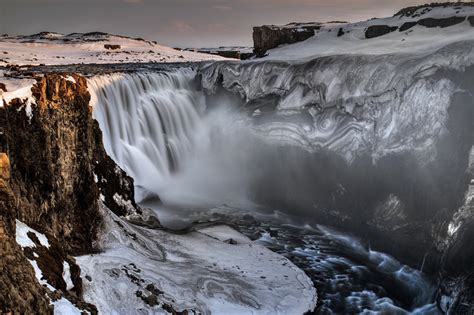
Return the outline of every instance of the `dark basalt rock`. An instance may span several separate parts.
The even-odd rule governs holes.
[[[439,27],[443,28],[455,25],[461,23],[465,21],[466,17],[462,17],[454,16],[453,17],[438,19],[432,18],[428,18],[422,19],[418,21],[418,24],[429,28]]]
[[[121,45],[111,44],[106,44],[105,43],[104,48],[110,50],[114,50],[121,49]]]
[[[97,145],[94,155],[95,161],[95,173],[97,177],[97,185],[103,197],[103,202],[111,211],[120,216],[124,216],[130,214],[141,214],[142,212],[139,206],[135,203],[134,190],[134,180],[125,173],[107,154],[102,144],[102,133],[96,120],[94,123],[94,132],[95,142]]]
[[[344,35],[345,33],[343,29],[344,28],[339,28],[337,36],[340,37]]]
[[[417,22],[407,22],[403,24],[399,29],[400,33],[401,32],[405,31],[411,28],[416,25],[417,25]]]
[[[467,17],[467,19],[472,27],[474,27],[474,16],[471,16]]]
[[[369,26],[365,32],[365,37],[368,39],[377,37],[385,35],[398,29],[398,27],[397,26],[379,25],[371,25],[373,26]]]

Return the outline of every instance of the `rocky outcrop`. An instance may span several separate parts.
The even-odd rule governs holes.
[[[399,28],[395,26],[379,25],[373,25],[368,27],[365,33],[365,37],[368,39],[377,37],[385,35],[398,29]]]
[[[423,15],[429,12],[434,8],[446,8],[450,7],[459,8],[463,6],[473,6],[473,3],[463,2],[449,2],[439,3],[433,2],[431,3],[424,4],[417,6],[413,6],[404,8],[397,12],[394,16],[397,17],[418,17]]]
[[[315,31],[321,28],[321,23],[292,23],[284,26],[266,25],[254,27],[253,32],[254,52],[257,57],[263,57],[267,50],[278,47],[280,45],[285,44],[289,44],[305,40],[315,35]]]
[[[446,18],[426,18],[415,21],[405,22],[399,29],[397,26],[379,25],[373,25],[368,27],[365,33],[365,38],[373,38],[385,35],[398,29],[401,32],[405,31],[417,25],[420,25],[429,28],[433,28],[438,27],[443,28],[448,27],[464,22],[466,19],[466,17],[460,16],[453,16]]]
[[[50,299],[65,296],[83,309],[96,313],[94,307],[82,302],[82,281],[79,276],[80,270],[71,256],[98,251],[97,243],[102,223],[99,207],[100,199],[111,210],[119,215],[137,214],[141,211],[134,201],[133,180],[110,159],[105,152],[98,123],[92,118],[92,111],[89,105],[90,98],[85,78],[75,75],[51,74],[38,78],[32,90],[36,104],[29,105],[26,101],[15,99],[0,109],[8,150],[8,154],[0,155],[0,237],[2,241],[2,252],[0,280],[0,309],[11,310],[20,313],[51,313]],[[15,242],[15,218],[47,235],[51,246],[47,248],[39,244],[33,249],[25,247],[23,251]],[[43,278],[57,290],[53,293],[40,286],[35,278],[32,266],[26,259],[35,260],[43,274]],[[65,263],[69,265],[73,287],[68,289],[62,275]],[[35,236],[28,235],[34,241]]]

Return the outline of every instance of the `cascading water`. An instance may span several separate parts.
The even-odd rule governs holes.
[[[139,201],[162,211],[177,205],[194,212],[184,214],[173,208],[174,218],[190,216],[192,220],[213,220],[213,214],[236,224],[247,234],[280,253],[286,255],[312,276],[322,301],[320,311],[331,312],[394,311],[401,312],[405,309],[410,311],[438,313],[431,304],[433,288],[429,280],[419,271],[403,265],[389,256],[371,250],[348,236],[343,236],[316,225],[320,208],[350,208],[365,220],[384,220],[387,213],[393,216],[387,224],[402,224],[407,215],[404,211],[403,191],[395,185],[411,178],[400,176],[397,167],[422,168],[419,164],[410,162],[410,157],[399,155],[397,160],[384,160],[384,154],[397,154],[419,145],[418,157],[433,153],[432,138],[446,133],[449,121],[443,123],[440,119],[445,116],[456,91],[453,81],[445,78],[433,80],[425,70],[413,71],[413,64],[409,62],[400,68],[410,69],[415,80],[410,85],[398,77],[399,90],[382,88],[371,79],[365,89],[366,96],[344,99],[345,109],[341,111],[336,100],[330,100],[330,107],[323,104],[337,94],[328,86],[320,104],[308,104],[313,98],[302,84],[276,101],[269,86],[246,91],[247,104],[260,97],[257,105],[250,112],[241,107],[245,102],[220,92],[211,98],[201,90],[194,71],[186,68],[160,73],[142,73],[94,77],[89,79],[94,115],[103,130],[105,148],[112,158],[134,178]],[[445,89],[444,97],[431,97],[432,113],[420,116],[414,112],[417,106],[429,110],[429,105],[423,107],[422,96]],[[405,120],[412,115],[423,117],[430,126]],[[257,226],[242,217],[248,211],[261,222]],[[288,84],[288,80],[276,79],[268,74],[269,85]],[[300,218],[295,221],[286,214],[272,211],[274,206]],[[240,89],[232,80],[224,78],[224,86]],[[366,163],[360,150],[373,150]],[[365,208],[375,208],[373,218],[366,217]],[[321,147],[341,152],[337,154],[320,152]],[[282,114],[268,114],[267,104],[272,104],[273,110]],[[281,76],[301,73],[297,65],[294,72],[288,71]],[[413,130],[394,128],[396,124],[410,126]],[[160,207],[153,199],[156,195],[164,202]],[[256,212],[257,204],[265,205],[263,212]],[[200,83],[208,90],[211,79]],[[266,220],[268,213],[277,213],[271,220]],[[378,172],[389,179],[383,181],[377,176]],[[409,294],[398,294],[397,291],[409,290]],[[330,215],[341,216],[346,215],[333,211]],[[323,62],[318,68],[323,69],[329,64]],[[436,154],[443,154],[441,143]],[[395,143],[406,136],[409,141]],[[353,75],[348,66],[343,71]],[[389,143],[391,147],[383,147],[381,143]],[[268,230],[279,231],[271,236]],[[375,158],[382,162],[372,165]],[[355,94],[347,91],[339,95]],[[211,71],[218,76],[219,69]],[[241,71],[234,69],[233,76]],[[313,222],[307,226],[301,222]],[[422,165],[429,164],[429,158]]]
[[[194,73],[187,70],[182,71],[156,74],[136,74],[124,76],[116,74],[109,76],[96,77],[89,80],[89,86],[94,91],[92,101],[94,108],[94,116],[98,121],[103,131],[104,137],[104,146],[113,159],[129,174],[134,178],[138,194],[136,198],[140,201],[161,190],[176,170],[191,153],[196,132],[202,128],[202,112],[204,108],[204,99],[202,94],[194,90],[191,86]]]

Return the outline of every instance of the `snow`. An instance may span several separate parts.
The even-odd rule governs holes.
[[[44,234],[40,233],[33,229],[28,226],[22,222],[18,220],[16,220],[16,242],[22,247],[36,247],[32,240],[28,237],[27,233],[29,232],[34,233],[42,245],[48,248],[50,247],[50,245],[47,238]]]
[[[54,292],[55,290],[55,288],[50,285],[44,278],[41,270],[37,264],[38,263],[34,260],[32,260],[28,259],[34,270],[35,274],[36,277],[38,281],[42,286],[46,286],[50,291]]]
[[[64,298],[59,299],[50,303],[54,305],[54,314],[57,315],[81,315],[82,313],[83,312],[76,307],[68,300]]]
[[[198,229],[200,230],[197,231],[208,236],[224,242],[231,240],[235,241],[239,244],[246,244],[251,243],[251,240],[247,237],[235,231],[235,230],[228,226],[220,225],[222,226],[216,226]]]
[[[76,81],[72,76],[68,75],[65,79],[67,81],[71,82],[75,84],[76,82]]]
[[[62,275],[64,280],[66,284],[66,288],[67,290],[71,290],[74,286],[74,285],[71,278],[70,267],[69,263],[65,261],[64,263],[63,261],[63,273]]]
[[[403,32],[398,30],[382,36],[370,39],[365,39],[365,30],[372,25],[379,25],[400,26],[407,22],[417,21],[426,18],[443,18],[455,16],[469,16],[474,15],[474,6],[464,6],[459,10],[454,7],[436,7],[420,16],[410,17],[403,17],[397,16],[385,18],[373,19],[368,21],[346,24],[333,25],[329,24],[325,25],[312,37],[305,41],[276,48],[268,51],[268,56],[263,60],[294,60],[344,54],[358,54],[375,55],[401,53],[425,52],[432,51],[456,42],[474,40],[474,29],[467,20],[459,24],[444,28],[429,28],[417,25]],[[339,28],[344,28],[345,35],[338,37],[337,35]]]
[[[27,247],[36,247],[32,240],[28,237],[27,233],[30,232],[34,233],[42,245],[48,248],[51,247],[45,235],[36,231],[17,219],[16,221],[16,241],[22,248]],[[81,311],[74,306],[71,302],[64,298],[51,302],[54,306],[54,314],[59,315],[64,315],[81,314]],[[35,260],[27,259],[32,266],[34,270],[36,278],[41,285],[44,286],[52,292],[57,290],[44,279],[43,274],[36,261]],[[69,263],[64,262],[63,269],[63,277],[67,286],[67,290],[71,290],[74,286],[71,279],[70,268]],[[32,254],[36,259],[38,255],[36,252]]]
[[[147,313],[159,314],[165,311],[159,306],[152,307],[145,304],[136,294],[138,290],[147,295],[146,285],[151,284],[165,293],[157,297],[160,302],[170,304],[177,310],[193,310],[206,314],[301,314],[315,307],[316,299],[316,292],[310,279],[287,259],[251,241],[236,231],[226,226],[207,227],[187,234],[177,234],[135,226],[109,212],[106,216],[106,231],[103,246],[105,251],[99,254],[75,257],[82,271],[82,276],[89,275],[93,280],[84,279],[84,297],[86,301],[97,306],[100,313],[109,314],[127,313],[132,314],[148,309]],[[230,239],[238,241],[234,246],[225,241]]]
[[[26,106],[31,107],[34,102],[34,100],[31,89],[34,83],[37,82],[33,79],[15,78],[11,78],[3,77],[3,71],[0,75],[0,82],[5,84],[7,92],[0,90],[0,96],[1,98],[0,103],[0,107],[3,107],[4,102],[7,104],[11,102],[12,99],[18,98],[22,100],[26,100]]]
[[[226,60],[222,57],[188,51],[181,51],[149,41],[102,33],[78,34],[80,33],[65,35],[48,33],[49,34],[25,36],[0,36],[0,52],[4,52],[0,57],[0,66],[13,65],[56,65],[102,63],[163,62],[175,62],[217,60]],[[120,45],[120,49],[106,49],[103,45]]]

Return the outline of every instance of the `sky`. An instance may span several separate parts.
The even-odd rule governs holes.
[[[100,31],[154,40],[161,44],[173,47],[210,47],[243,45],[252,47],[252,26],[267,24],[285,24],[291,22],[323,22],[335,20],[354,22],[376,17],[390,16],[403,7],[431,2],[422,0],[0,0],[0,34],[24,35],[45,31],[52,31],[62,33]]]

